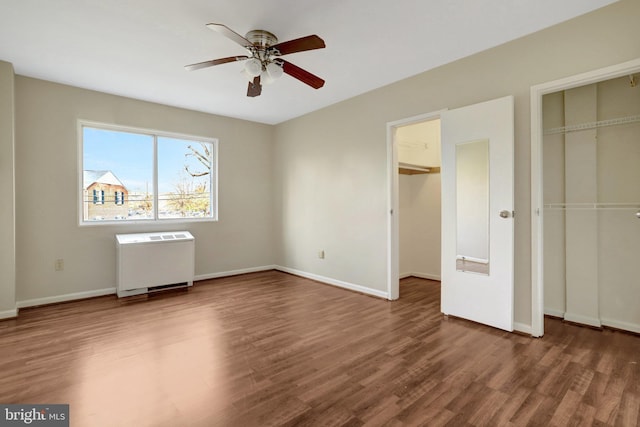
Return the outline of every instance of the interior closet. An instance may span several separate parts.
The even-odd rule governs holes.
[[[395,142],[398,154],[399,192],[399,272],[401,278],[411,276],[435,280],[440,280],[441,241],[440,162],[440,119],[435,119],[399,127],[395,131]]]
[[[544,300],[545,314],[564,318],[569,321],[597,327],[606,326],[640,333],[640,277],[639,273],[640,253],[640,98],[639,75],[631,75],[546,95],[543,100],[544,265]]]

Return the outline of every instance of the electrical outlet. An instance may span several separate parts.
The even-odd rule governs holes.
[[[55,264],[55,271],[63,271],[64,269],[64,259],[56,259]]]
[[[322,250],[318,252],[318,258],[323,259],[325,258],[325,252],[326,251]]]

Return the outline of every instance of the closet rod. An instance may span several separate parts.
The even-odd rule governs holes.
[[[553,128],[548,129],[544,131],[545,135],[559,134],[593,129],[603,127],[620,125],[640,122],[640,115],[635,115],[626,117],[579,124]]]

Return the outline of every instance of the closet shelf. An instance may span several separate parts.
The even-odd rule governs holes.
[[[401,162],[399,164],[399,173],[407,175],[419,174],[438,173],[440,172],[440,167],[428,167],[419,165],[415,165]]]
[[[552,128],[544,130],[545,135],[559,134],[594,129],[602,127],[621,125],[640,122],[640,115],[631,116],[618,118],[599,121],[567,126]]]

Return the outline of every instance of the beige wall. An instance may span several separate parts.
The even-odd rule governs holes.
[[[399,175],[399,271],[401,277],[410,275],[435,280],[440,280],[441,274],[441,178],[439,173]]]
[[[525,326],[531,324],[530,203],[530,86],[640,57],[640,25],[640,1],[623,0],[618,3],[535,34],[469,57],[279,125],[276,129],[275,186],[283,190],[275,209],[283,239],[278,262],[285,266],[348,282],[379,291],[386,291],[387,263],[387,168],[386,123],[446,108],[454,108],[512,94],[515,98],[515,276],[515,322]],[[328,249],[326,259],[319,263],[314,257],[319,246]]]
[[[2,201],[0,207],[0,318],[12,317],[16,315],[15,292],[15,232],[14,167],[14,74],[12,64],[0,61],[0,196]]]
[[[440,120],[429,120],[423,122],[397,127],[395,134],[395,139],[398,149],[398,162],[424,166],[439,167],[441,163],[440,130]]]
[[[274,240],[272,199],[273,191],[271,172],[273,145],[273,130],[271,126],[179,109],[18,76],[16,80],[16,170],[17,298],[19,302],[63,295],[98,292],[115,286],[115,233],[121,233],[187,229],[196,237],[196,275],[203,277],[218,273],[271,265],[275,262],[272,246]],[[215,138],[219,138],[219,222],[170,224],[78,226],[78,150],[77,123],[79,119]],[[64,258],[64,271],[55,272],[54,265],[57,258]]]

